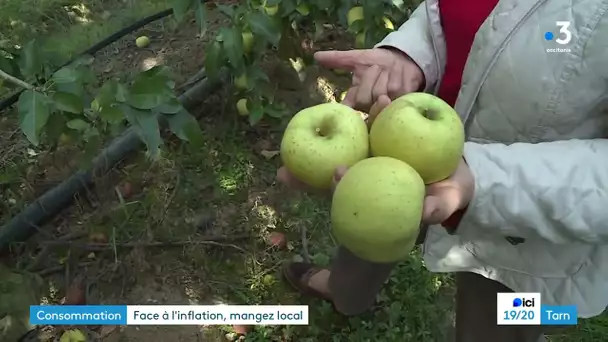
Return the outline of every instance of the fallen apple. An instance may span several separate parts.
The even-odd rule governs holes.
[[[236,105],[238,113],[242,116],[246,116],[249,114],[247,99],[243,98],[239,100],[238,100]]]
[[[337,185],[333,195],[331,211],[331,223],[334,236],[340,244],[362,259],[373,262],[384,263],[394,262],[404,259],[415,245],[421,220],[425,193],[425,185],[419,174],[409,165],[397,159],[386,157],[372,157],[359,162],[349,169]]]
[[[366,46],[366,32],[364,31],[359,33],[358,33],[355,38],[355,48],[358,49],[364,49]]]
[[[347,24],[349,27],[353,25],[354,22],[364,19],[364,11],[362,6],[355,6],[350,9],[347,14]]]
[[[242,75],[235,78],[234,83],[237,88],[238,89],[242,90],[246,90],[249,88],[248,81],[246,74],[242,74]]]
[[[147,47],[150,43],[150,38],[146,36],[141,36],[136,39],[136,45],[138,48],[142,48]]]
[[[304,16],[308,16],[308,15],[310,12],[310,10],[307,4],[305,3],[301,3],[296,7],[296,11],[301,14],[300,15]]]
[[[385,28],[390,30],[394,30],[394,25],[390,19],[386,16],[382,18]]]
[[[339,166],[351,166],[359,161],[368,157],[369,151],[369,137],[366,123],[361,119],[361,113],[345,105],[337,103],[324,103],[301,110],[290,120],[285,131],[281,144],[280,154],[284,165],[299,180],[317,189],[331,189],[335,169]]]
[[[287,242],[287,240],[284,233],[278,232],[273,232],[269,234],[267,242],[269,245],[277,247],[282,249],[286,246]]]
[[[243,47],[243,51],[247,54],[251,52],[253,48],[254,42],[254,36],[252,32],[246,31],[242,33]]]
[[[404,95],[394,101],[377,116],[372,124],[370,132],[370,148],[373,156],[387,156],[396,158],[409,164],[420,174],[426,184],[430,184],[447,178],[455,171],[462,157],[463,153],[465,136],[463,124],[457,112],[448,104],[436,96],[426,93],[417,92]]]
[[[273,16],[277,14],[279,10],[279,5],[277,4],[273,5],[269,5],[271,6],[265,5],[264,4],[264,9],[267,15],[269,16]]]

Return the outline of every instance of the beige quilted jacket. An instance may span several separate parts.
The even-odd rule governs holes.
[[[608,136],[608,0],[501,0],[477,33],[464,71],[462,87],[455,107],[463,119],[469,137],[465,149],[465,157],[476,178],[476,194],[455,235],[448,235],[440,226],[428,229],[423,251],[428,270],[439,272],[471,271],[499,281],[519,292],[541,292],[543,304],[577,304],[580,318],[599,315],[608,306],[608,140],[602,139]],[[429,92],[436,91],[445,65],[446,54],[437,0],[428,0],[419,6],[406,23],[385,38],[378,46],[391,46],[406,52],[424,71]],[[515,243],[506,236],[524,238],[524,243]],[[554,32],[554,40],[545,40],[546,31]],[[570,22],[565,29],[558,21]]]

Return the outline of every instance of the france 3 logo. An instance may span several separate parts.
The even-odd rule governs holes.
[[[569,44],[573,40],[573,35],[570,29],[571,21],[556,21],[556,25],[559,29],[557,33],[555,33],[552,31],[548,31],[544,33],[544,39],[549,42],[554,42],[562,46]],[[571,52],[570,48],[564,47],[556,47],[554,48],[547,48],[546,51],[549,52]]]

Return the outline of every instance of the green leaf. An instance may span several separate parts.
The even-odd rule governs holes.
[[[195,117],[193,116],[187,111],[184,109],[173,115],[169,115],[165,116],[171,130],[176,136],[182,140],[187,141],[197,146],[202,145],[203,134],[199,124]]]
[[[75,68],[71,66],[65,66],[53,74],[52,79],[55,83],[63,84],[66,83],[73,83],[78,81],[82,79],[82,74]]]
[[[42,129],[46,124],[51,113],[50,100],[46,95],[32,90],[27,90],[21,94],[18,101],[19,119],[19,124],[21,129],[32,144],[38,147],[40,133]]]
[[[230,6],[221,4],[217,4],[217,7],[220,12],[231,18],[234,18],[235,11],[233,6],[231,4]]]
[[[165,114],[175,114],[184,109],[182,105],[177,98],[173,98],[171,99],[165,103],[161,104],[156,110],[160,113]]]
[[[83,112],[83,107],[84,107],[82,99],[78,96],[71,93],[63,92],[57,92],[52,95],[52,99],[56,108],[61,111],[69,112],[70,113],[79,114]]]
[[[21,76],[17,66],[14,59],[6,57],[2,55],[0,55],[0,69],[14,77],[21,78],[20,76]]]
[[[201,1],[196,1],[194,6],[194,10],[195,18],[199,26],[200,35],[201,37],[205,36],[207,29],[208,25],[207,24],[207,9],[205,3]]]
[[[49,118],[45,127],[45,132],[48,139],[53,142],[57,142],[64,131],[66,126],[66,119],[64,115],[60,112],[55,112],[50,114]]]
[[[257,105],[255,106],[251,106],[254,108],[251,108],[249,116],[249,122],[251,126],[255,125],[263,118],[264,114],[264,109],[261,105]]]
[[[212,44],[208,46],[205,56],[205,69],[208,76],[212,79],[217,78],[219,70],[221,66],[222,62],[222,45],[217,41]]]
[[[101,119],[104,121],[112,124],[121,122],[124,118],[125,116],[122,110],[119,106],[115,105],[108,105],[103,107],[102,107],[100,111],[99,112]]]
[[[312,256],[312,260],[315,265],[319,265],[323,267],[328,266],[330,262],[330,260],[328,256],[326,254],[322,253],[316,253],[316,254]]]
[[[278,46],[281,36],[281,31],[277,24],[269,17],[259,12],[255,11],[250,13],[248,17],[248,24],[253,33],[262,37],[268,41],[274,46]]]
[[[138,77],[130,88],[128,101],[130,105],[138,109],[146,110],[154,108],[160,105],[170,99],[172,95],[171,89],[167,88],[166,79],[160,75],[149,77],[139,74],[143,77]]]
[[[173,14],[175,18],[178,22],[182,20],[187,12],[191,8],[193,0],[172,0],[171,2],[171,6],[173,9]]]
[[[110,79],[103,83],[96,95],[95,98],[96,105],[102,108],[105,106],[116,102],[116,88],[118,83],[115,79]]]
[[[84,148],[84,152],[82,157],[79,162],[81,168],[86,168],[91,167],[93,159],[99,154],[99,149],[101,148],[102,142],[100,135],[96,135],[90,137],[86,140]]]
[[[220,30],[220,34],[222,38],[222,42],[224,50],[228,58],[228,60],[235,70],[241,70],[244,68],[243,57],[243,47],[242,36],[239,28],[235,26],[231,28],[222,27]]]
[[[75,119],[68,121],[66,125],[70,128],[79,131],[85,131],[91,127],[90,124],[85,121],[81,119]]]
[[[19,60],[20,64],[21,72],[26,78],[32,78],[39,74],[43,71],[43,61],[40,48],[38,43],[35,39],[27,43],[23,48]]]
[[[152,111],[148,110],[142,110],[128,106],[123,106],[124,113],[128,121],[132,125],[142,141],[146,144],[149,154],[152,159],[156,159],[160,154],[160,145],[162,145],[162,140],[160,134],[158,120]]]

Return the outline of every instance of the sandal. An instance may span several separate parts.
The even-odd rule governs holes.
[[[331,298],[328,296],[314,289],[308,285],[311,277],[323,269],[312,264],[303,262],[292,262],[284,265],[283,268],[283,276],[290,285],[302,294],[325,300],[331,302]]]

